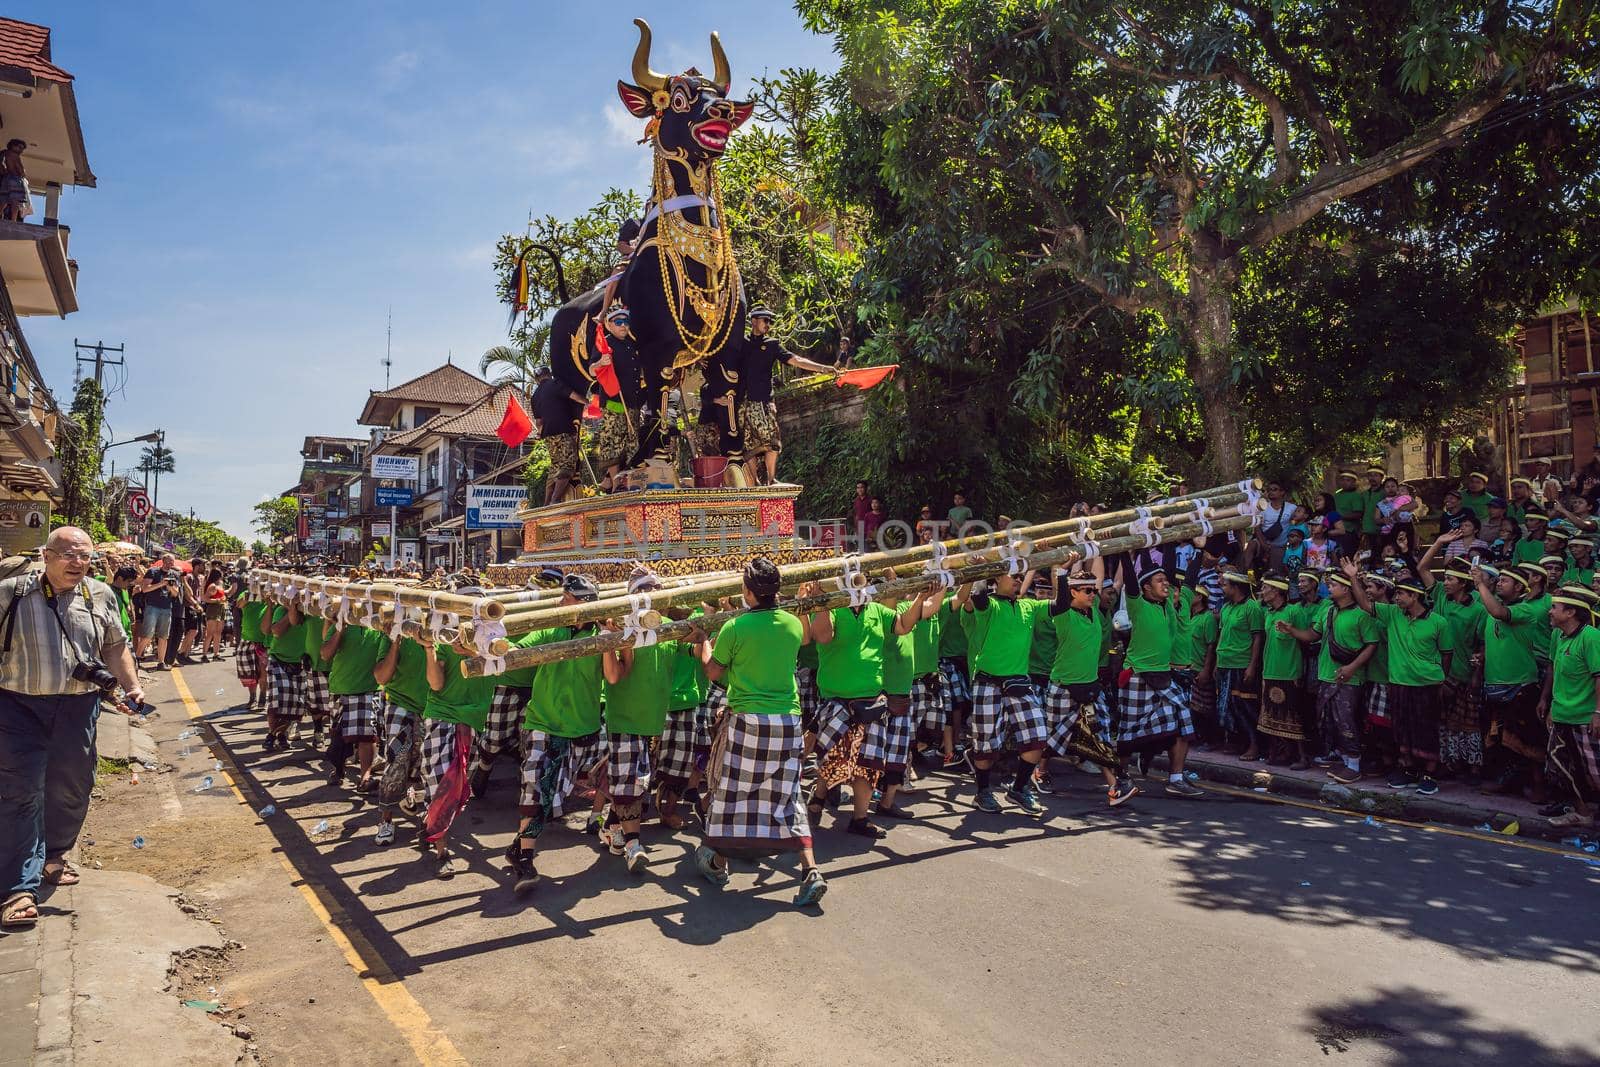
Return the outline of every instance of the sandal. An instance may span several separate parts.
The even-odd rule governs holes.
[[[39,918],[35,896],[30,893],[22,892],[9,897],[0,909],[0,929],[22,929],[34,926]]]
[[[62,860],[59,866],[52,870],[48,864],[45,868],[42,877],[44,883],[56,886],[69,886],[77,884],[81,881],[80,872],[70,861]]]

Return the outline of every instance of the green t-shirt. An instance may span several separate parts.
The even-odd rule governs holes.
[[[1430,611],[1415,619],[1410,618],[1398,605],[1373,604],[1375,618],[1383,628],[1388,656],[1388,674],[1390,684],[1417,687],[1437,684],[1445,680],[1442,666],[1443,654],[1452,650],[1449,624],[1438,611]]]
[[[1276,610],[1263,609],[1263,624],[1264,640],[1262,658],[1262,680],[1299,681],[1305,669],[1303,646],[1292,634],[1279,633],[1275,624],[1279,621],[1284,621],[1294,628],[1306,628],[1304,605],[1289,603]]]
[[[1209,650],[1217,642],[1219,634],[1219,620],[1216,612],[1206,611],[1191,619],[1190,628],[1191,659],[1195,670],[1203,670]]]
[[[262,616],[266,605],[259,601],[247,601],[242,608],[240,616],[240,640],[244,642],[264,643],[262,631]]]
[[[1086,613],[1070,609],[1049,618],[1056,635],[1056,651],[1050,674],[1051,681],[1061,685],[1086,684],[1097,680],[1102,646],[1101,613],[1097,602]]]
[[[1342,610],[1331,604],[1319,605],[1308,620],[1312,628],[1324,636],[1318,658],[1318,678],[1320,682],[1334,683],[1341,666],[1332,656],[1331,647],[1334,642],[1347,650],[1358,653],[1368,644],[1378,645],[1381,637],[1381,630],[1374,616],[1354,606]],[[1371,665],[1381,650],[1381,646],[1361,669],[1351,673],[1346,685],[1359,686],[1369,679]],[[1331,611],[1333,618],[1333,642],[1326,639],[1327,621]]]
[[[327,621],[319,617],[311,617],[306,620],[305,634],[306,654],[314,670],[327,674],[331,667],[331,660],[322,658],[321,649],[325,639],[324,628]]]
[[[875,697],[885,691],[884,679],[885,645],[890,638],[897,617],[895,611],[880,603],[870,602],[858,609],[843,607],[832,609],[830,614],[833,630],[832,640],[819,644],[817,685],[820,697],[850,699]]]
[[[1482,642],[1484,647],[1484,684],[1489,685],[1524,685],[1534,683],[1538,677],[1537,645],[1548,649],[1543,636],[1550,631],[1548,605],[1535,601],[1519,601],[1506,605],[1509,616],[1506,620],[1495,619],[1485,611],[1480,621]]]
[[[1511,560],[1515,563],[1529,562],[1538,563],[1545,554],[1545,543],[1543,539],[1529,539],[1525,538],[1518,541],[1514,547]]]
[[[356,625],[348,625],[344,630],[329,670],[329,692],[334,696],[373,693],[380,689],[373,675],[374,667],[387,653],[391,639],[380,631]]]
[[[1546,621],[1541,633],[1534,638],[1533,645],[1534,655],[1539,662],[1548,664],[1550,660],[1556,631],[1547,621],[1552,603],[1551,594],[1545,593],[1529,601]]]
[[[1489,502],[1492,498],[1489,492],[1473,493],[1464,489],[1460,489],[1462,507],[1472,511],[1481,524],[1487,520]]]
[[[939,632],[939,658],[963,659],[967,656],[968,648],[966,632],[952,609],[953,595],[948,593],[936,616]]]
[[[1443,593],[1443,582],[1434,585],[1434,610],[1444,618],[1448,627],[1452,655],[1449,677],[1453,682],[1468,682],[1472,679],[1471,651],[1477,643],[1482,627],[1483,617],[1487,614],[1476,594],[1465,604],[1452,600]]]
[[[966,661],[966,668],[969,679],[975,675],[978,656],[982,649],[989,622],[988,614],[974,611],[962,611],[958,616],[959,625],[965,633]]]
[[[1578,584],[1587,589],[1592,586],[1596,568],[1592,564],[1581,567],[1569,557],[1568,564],[1561,580],[1561,585]]]
[[[714,660],[726,669],[725,681],[730,710],[738,713],[760,715],[798,715],[800,708],[794,671],[798,653],[804,639],[804,626],[797,617],[782,609],[764,609],[747,612],[732,619],[719,631],[712,655]]]
[[[1366,490],[1356,489],[1354,490],[1338,490],[1333,495],[1335,509],[1345,524],[1347,533],[1357,533],[1357,525],[1368,506],[1368,494]]]
[[[938,614],[931,618],[924,618],[916,626],[913,632],[913,672],[915,679],[937,674],[940,657],[939,650],[941,635],[941,619]]]
[[[1192,589],[1174,586],[1170,597],[1173,608],[1172,617],[1172,639],[1171,652],[1173,669],[1191,669],[1200,666],[1192,662],[1192,646],[1189,634],[1193,624],[1191,608],[1194,594]]]
[[[1011,600],[991,595],[983,610],[973,610],[975,632],[982,630],[981,641],[974,662],[974,672],[999,677],[1028,675],[1029,659],[1033,637],[1035,613],[1048,612],[1049,602],[1023,599]]]
[[[1097,601],[1097,607],[1100,611],[1101,643],[1099,666],[1103,668],[1109,663],[1110,655],[1116,640],[1116,633],[1112,613],[1100,608]]]
[[[647,736],[659,736],[663,731],[672,691],[671,684],[677,652],[672,642],[650,646],[639,647],[632,650],[633,660],[631,668],[619,683],[604,683],[606,728],[611,732]]]
[[[1571,638],[1557,630],[1553,645],[1550,715],[1553,722],[1570,725],[1580,725],[1590,722],[1596,711],[1595,680],[1600,673],[1600,631],[1591,626],[1581,626]]]
[[[797,656],[797,668],[807,668],[813,671],[817,670],[818,664],[817,645],[813,642],[802,645]]]
[[[485,727],[494,690],[499,680],[492,676],[469,678],[461,676],[460,665],[464,658],[446,644],[436,645],[436,653],[444,675],[444,688],[436,691],[430,687],[422,713],[424,718],[467,725],[480,731]]]
[[[1378,502],[1384,498],[1384,492],[1381,485],[1374,489],[1370,488],[1364,491],[1365,500],[1361,513],[1361,532],[1369,534],[1378,532],[1378,525],[1374,514],[1374,510]]]
[[[1125,668],[1141,674],[1166,672],[1170,670],[1174,653],[1173,635],[1174,625],[1172,617],[1176,610],[1170,600],[1159,603],[1152,602],[1143,596],[1129,595],[1126,606],[1131,628],[1123,664]]]
[[[695,644],[685,641],[668,642],[673,651],[671,687],[668,710],[674,712],[692,709],[704,702],[708,685],[708,679]]]
[[[1029,674],[1036,677],[1046,677],[1052,672],[1057,644],[1056,632],[1050,614],[1048,601],[1039,601],[1047,606],[1042,609],[1036,609],[1033,616],[1034,632],[1029,657]]]
[[[915,632],[899,636],[891,629],[885,636],[883,679],[885,692],[890,695],[909,696],[915,675]],[[895,612],[897,619],[917,605],[917,601],[899,604]]]
[[[305,653],[307,641],[306,634],[310,620],[303,617],[299,624],[289,627],[281,634],[270,638],[267,647],[270,657],[284,663],[300,663]],[[274,611],[268,626],[273,625],[287,616],[288,612],[286,608],[279,606]]]
[[[1260,601],[1249,599],[1237,604],[1226,602],[1221,606],[1216,654],[1216,668],[1221,669],[1246,669],[1251,665],[1253,636],[1264,631],[1264,614]]]
[[[113,587],[116,595],[120,619],[125,633],[131,638],[134,630],[131,596],[129,590]]]
[[[425,707],[430,690],[426,675],[426,655],[422,646],[410,638],[402,638],[396,658],[395,672],[391,679],[383,688],[387,699],[414,713],[421,713]]]
[[[523,721],[524,728],[566,738],[584,737],[599,730],[601,723],[602,664],[600,656],[593,655],[550,662],[539,666],[534,675]],[[514,647],[527,648],[569,640],[591,632],[591,628],[577,629],[563,626],[532,631],[512,641]]]

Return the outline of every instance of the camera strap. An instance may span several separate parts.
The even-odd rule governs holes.
[[[80,667],[85,662],[66,627],[60,611],[56,604],[56,596],[48,581],[39,580],[38,587],[51,609],[50,613],[57,623],[68,648],[74,660]],[[94,615],[88,583],[85,581],[79,584],[78,592],[80,598],[89,612],[96,643],[96,654],[102,643],[102,636]],[[5,652],[9,653],[11,639],[15,624],[14,614],[7,622]],[[15,598],[11,607],[15,608]]]

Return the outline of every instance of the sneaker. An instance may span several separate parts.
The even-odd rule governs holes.
[[[1205,796],[1205,791],[1186,780],[1173,781],[1169,779],[1165,784],[1164,791],[1165,795],[1188,799],[1200,798]]]
[[[641,842],[636,840],[625,843],[624,852],[628,871],[635,874],[640,873],[648,862],[647,852]]]
[[[1116,786],[1107,789],[1108,806],[1115,807],[1127,802],[1140,792],[1137,786],[1127,779],[1118,780]]]
[[[395,829],[392,822],[380,822],[375,835],[375,843],[380,846],[387,846],[392,844],[395,839]]]
[[[714,885],[719,887],[724,886],[728,883],[730,876],[726,866],[716,866],[716,852],[705,846],[698,846],[695,852],[695,865],[700,874]]]
[[[1035,791],[1040,794],[1051,795],[1055,792],[1053,780],[1049,772],[1042,769],[1034,773],[1032,785]]]
[[[1588,820],[1571,807],[1567,805],[1561,805],[1565,811],[1549,817],[1550,825],[1560,827],[1575,827],[1584,825]]]
[[[941,769],[946,772],[959,772],[966,770],[966,760],[964,754],[953,754],[942,758]]]
[[[323,730],[319,729],[313,733],[312,737],[311,748],[320,751],[326,747],[326,736]]]
[[[1002,809],[992,790],[982,790],[977,794],[975,805],[979,810],[988,813],[1000,813]]]
[[[287,735],[287,739],[291,742],[298,742],[301,737],[301,730],[299,722],[295,721],[290,725]]]
[[[262,748],[264,752],[273,752],[278,748],[277,735],[269,733],[264,740]]]
[[[448,853],[442,857],[438,857],[438,864],[436,870],[436,877],[441,880],[448,880],[453,878],[456,872],[456,868],[452,857]]]
[[[588,816],[584,829],[586,835],[594,836],[600,834],[603,820],[600,812],[592,812]]]
[[[801,884],[794,901],[796,905],[801,907],[813,905],[819,902],[827,891],[827,884],[818,868],[814,867],[805,872]]]
[[[1343,763],[1342,757],[1331,755],[1319,755],[1312,758],[1311,762],[1317,766],[1324,767],[1332,767]]]
[[[1077,765],[1077,769],[1083,773],[1098,776],[1101,772],[1101,767],[1096,763],[1090,760],[1081,760]]]
[[[518,858],[513,867],[515,878],[513,885],[514,894],[523,895],[537,884],[539,877],[532,859],[531,855],[518,848]]]
[[[1417,795],[1431,796],[1439,793],[1439,786],[1436,780],[1430,776],[1424,775],[1420,779],[1416,788]]]
[[[344,769],[336,767],[329,772],[326,780],[326,784],[331,787],[337,787],[342,784],[344,777]]]
[[[1393,789],[1404,789],[1415,788],[1418,784],[1419,779],[1402,770],[1392,774],[1388,780],[1388,786]]]
[[[611,854],[617,856],[624,856],[626,843],[620,824],[611,828],[602,828],[601,836]]]
[[[1040,801],[1031,781],[1029,785],[1020,790],[1013,787],[1009,788],[1007,792],[1008,797],[1028,816],[1037,816],[1042,815],[1045,809]]]
[[[803,761],[803,774],[807,777],[814,777],[818,770],[819,762],[815,754],[806,755]]]
[[[1352,769],[1341,763],[1327,770],[1327,775],[1333,781],[1340,784],[1352,784],[1363,779],[1364,775],[1360,769]]]

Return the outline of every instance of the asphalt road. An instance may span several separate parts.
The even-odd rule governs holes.
[[[412,847],[410,825],[390,849],[374,845],[375,811],[352,793],[324,785],[324,770],[301,753],[262,753],[263,715],[236,710],[241,691],[227,662],[183,670],[190,689],[243,773],[247,798],[271,797],[281,814],[247,828],[326,894],[469,1063],[1293,1063],[1325,1055],[1345,1064],[1600,1063],[1600,868],[1538,850],[1221,795],[1192,803],[1144,795],[1117,813],[1106,810],[1096,778],[1059,770],[1071,791],[1048,798],[1044,821],[975,812],[970,787],[934,775],[911,805],[919,817],[873,846],[826,818],[817,845],[831,888],[820,910],[791,906],[796,867],[737,865],[731,886],[717,891],[694,874],[691,837],[647,826],[652,866],[636,879],[594,839],[560,827],[546,834],[536,892],[514,898],[500,857],[514,827],[514,765],[498,764],[490,792],[456,823],[466,872],[439,882]],[[305,990],[279,988],[278,1019],[338,1062],[396,1063],[391,1021],[350,982],[328,980],[317,1017],[304,1019],[291,1008]],[[300,951],[295,930],[254,963]],[[204,751],[179,766],[192,778],[210,766]],[[256,982],[257,1000],[273,998],[273,982]],[[262,1034],[263,1062],[273,1063],[271,1033]]]

